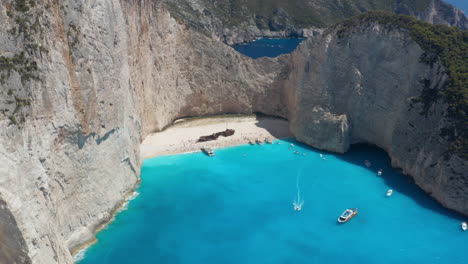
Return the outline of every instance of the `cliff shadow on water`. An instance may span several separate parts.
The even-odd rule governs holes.
[[[387,153],[382,149],[374,145],[361,143],[351,145],[349,151],[344,154],[334,154],[336,158],[362,167],[374,173],[375,177],[379,177],[384,180],[385,184],[396,193],[403,194],[415,202],[419,205],[436,213],[442,215],[462,221],[466,219],[463,215],[449,209],[445,208],[433,198],[430,194],[425,192],[415,184],[414,180],[411,176],[403,174],[402,170],[391,166],[391,160]],[[371,161],[371,167],[366,167],[364,163],[365,159]],[[378,175],[377,172],[381,168],[383,172],[382,175]]]

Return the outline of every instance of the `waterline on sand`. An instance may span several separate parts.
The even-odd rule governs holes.
[[[259,138],[262,141],[268,138],[273,139],[286,138],[291,137],[289,130],[289,124],[287,120],[275,117],[250,115],[225,115],[197,118],[190,118],[177,121],[163,131],[153,133],[147,136],[140,145],[141,155],[142,159],[152,158],[157,156],[184,153],[197,152],[204,146],[215,149],[230,146],[246,145],[249,140],[254,141]],[[197,142],[199,137],[210,135],[214,133],[223,131],[226,129],[235,129],[234,135],[227,137],[220,137],[216,140],[204,142]]]

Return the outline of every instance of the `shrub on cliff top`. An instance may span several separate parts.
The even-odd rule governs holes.
[[[442,62],[449,77],[447,82],[442,90],[438,92],[437,96],[426,96],[422,95],[420,99],[426,105],[430,105],[436,101],[442,99],[448,104],[448,115],[453,121],[449,127],[443,129],[443,134],[448,137],[452,142],[449,151],[456,152],[465,159],[468,159],[468,30],[461,30],[457,28],[443,25],[434,25],[420,21],[408,16],[402,15],[395,15],[387,12],[379,11],[374,11],[354,17],[336,25],[332,28],[338,29],[337,33],[339,37],[345,37],[354,28],[360,25],[370,22],[374,22],[394,28],[400,28],[408,30],[413,39],[425,52],[421,60],[429,64],[434,63],[438,58]]]

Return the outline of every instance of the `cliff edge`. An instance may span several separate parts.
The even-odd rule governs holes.
[[[0,233],[7,243],[0,251],[0,263],[72,263],[71,251],[92,240],[96,229],[111,218],[114,211],[138,182],[140,169],[139,144],[148,133],[162,129],[177,118],[225,113],[249,113],[259,112],[288,118],[298,139],[316,147],[343,153],[353,143],[365,142],[378,145],[388,151],[394,165],[415,178],[416,183],[449,208],[468,214],[466,161],[457,155],[444,156],[450,138],[439,133],[452,120],[446,117],[451,106],[442,99],[426,105],[417,100],[428,89],[444,90],[445,81],[449,78],[442,62],[436,60],[429,63],[420,60],[424,51],[408,30],[373,22],[353,24],[342,35],[339,26],[306,41],[291,55],[253,60],[238,53],[215,37],[193,29],[188,22],[172,16],[164,4],[157,1],[117,0],[97,1],[91,5],[71,0],[57,1],[37,1],[7,0],[0,3],[0,170],[0,216],[8,221],[0,222]]]
[[[363,0],[359,1],[337,0],[291,0],[287,1],[269,0],[258,1],[228,0],[209,1],[205,0],[163,0],[173,16],[186,23],[192,29],[206,34],[229,44],[248,42],[260,37],[310,37],[319,35],[324,29],[342,21],[347,18],[370,11],[377,10],[413,16],[425,22],[454,26],[464,29],[468,29],[468,18],[461,10],[441,0]]]
[[[318,148],[341,153],[346,152],[351,144],[366,143],[377,145],[388,153],[394,167],[402,168],[403,172],[413,177],[417,185],[445,206],[468,215],[468,165],[466,157],[467,149],[467,125],[465,85],[467,81],[465,77],[453,80],[455,75],[466,70],[463,66],[467,45],[463,40],[450,57],[450,62],[444,63],[443,55],[435,58],[428,47],[435,47],[439,50],[450,49],[449,45],[444,48],[431,39],[433,34],[421,35],[426,30],[420,30],[421,23],[407,17],[390,15],[378,12],[364,15],[342,23],[332,28],[318,38],[307,40],[292,56],[290,63],[291,73],[289,80],[291,89],[296,89],[295,110],[291,118],[292,129],[298,140]],[[443,41],[453,41],[450,37],[441,33]],[[460,31],[454,35],[456,39],[467,33]],[[415,22],[416,33],[409,26]],[[449,63],[457,63],[458,67]],[[452,68],[448,72],[446,66]],[[453,29],[442,28],[449,31]]]
[[[223,113],[247,113],[261,112],[286,117],[285,97],[279,85],[283,68],[277,59],[250,60],[224,44],[190,29],[181,21],[176,21],[160,3],[153,1],[121,0],[99,1],[91,5],[71,0],[42,2],[14,0],[0,3],[0,163],[0,213],[9,219],[0,223],[0,235],[9,242],[0,251],[0,263],[73,263],[71,252],[94,239],[94,232],[104,223],[110,220],[114,212],[139,181],[140,164],[139,145],[142,138],[151,132],[161,130],[178,118]]]

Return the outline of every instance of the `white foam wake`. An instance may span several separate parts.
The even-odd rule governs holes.
[[[294,202],[293,201],[294,210],[298,211],[302,210],[302,206],[304,205],[304,201],[301,197],[300,182],[301,175],[302,169],[302,165],[296,177],[296,196]]]

